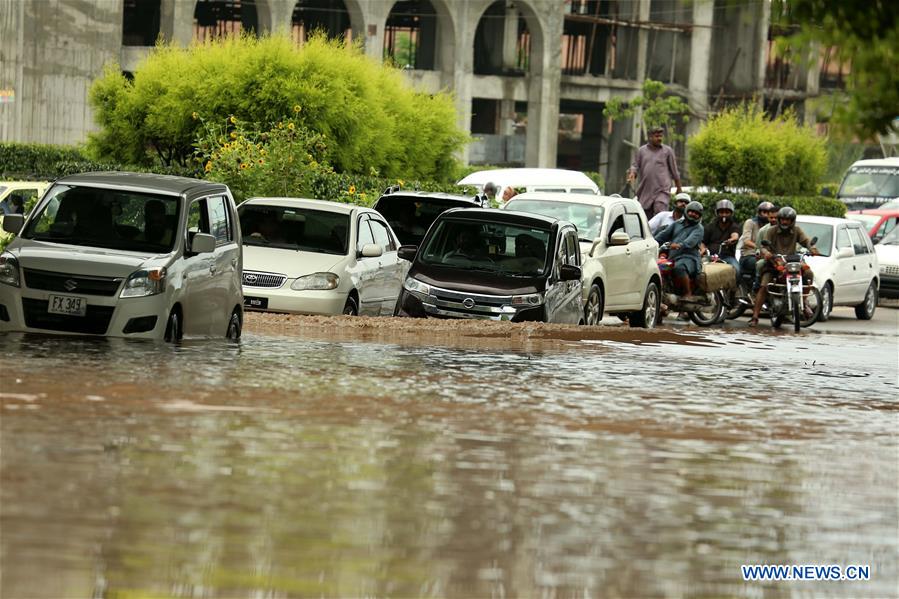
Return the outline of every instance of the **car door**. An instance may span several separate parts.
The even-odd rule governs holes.
[[[582,282],[579,280],[565,281],[566,292],[565,301],[565,322],[573,324],[578,324],[583,316],[582,303]],[[578,236],[575,228],[566,228],[564,232],[564,241],[566,252],[566,263],[573,266],[581,267],[581,257]]]
[[[211,320],[216,301],[212,274],[216,268],[215,253],[192,254],[189,250],[191,241],[196,233],[211,233],[206,197],[190,201],[187,212],[187,219],[185,247],[180,285],[181,291],[178,299],[182,307],[182,327],[184,335],[207,335],[211,328]]]
[[[548,278],[544,298],[545,314],[546,322],[565,322],[565,304],[568,291],[567,282],[560,280],[561,266],[567,262],[568,256],[564,236],[564,230],[557,230],[555,238],[551,238],[553,242],[553,263],[552,270]]]
[[[836,225],[835,245],[832,257],[834,264],[833,270],[834,284],[833,301],[835,305],[851,303],[857,293],[856,284],[856,278],[854,273],[855,257],[854,247],[849,235],[848,228],[845,224]],[[840,257],[840,251],[848,248],[851,253],[847,256]]]
[[[635,211],[631,207],[627,207],[624,217],[625,230],[630,238],[628,249],[630,277],[625,300],[629,305],[642,304],[645,288],[648,277],[647,267],[651,260],[650,255],[658,252],[653,252],[653,245],[657,245],[650,236],[648,230],[648,223],[644,223],[645,217]]]
[[[375,243],[381,246],[383,253],[378,259],[379,269],[376,277],[377,287],[377,295],[381,303],[380,314],[385,315],[392,315],[399,295],[402,283],[402,271],[400,261],[397,255],[397,247],[387,224],[376,216],[370,215],[369,222],[373,235]]]
[[[868,286],[875,276],[875,255],[866,231],[859,225],[851,222],[848,227],[850,237],[855,253],[853,261],[853,274],[856,282],[852,299],[860,302],[864,299]]]
[[[356,251],[356,268],[357,272],[356,289],[359,296],[359,315],[376,315],[380,313],[380,300],[378,296],[379,257],[362,257],[362,250],[365,245],[376,243],[369,223],[369,218],[368,214],[361,214],[357,220]]]
[[[209,318],[209,335],[224,336],[226,332],[231,313],[235,305],[242,302],[237,299],[241,292],[235,290],[235,284],[239,284],[240,278],[239,267],[240,250],[236,230],[236,219],[232,209],[232,201],[226,195],[215,195],[206,199],[211,233],[216,240],[216,247],[214,253],[214,264],[210,272],[212,278],[211,286],[214,296],[214,301]]]
[[[631,262],[629,245],[611,246],[611,235],[618,230],[626,231],[624,222],[625,208],[621,203],[615,203],[607,211],[608,227],[603,230],[604,242],[604,249],[600,258],[603,265],[606,277],[605,283],[606,297],[606,311],[611,312],[628,307],[628,296],[633,294],[634,284],[633,280],[634,274],[631,270]]]

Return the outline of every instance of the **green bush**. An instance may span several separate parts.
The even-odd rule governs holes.
[[[58,178],[59,164],[90,161],[82,149],[72,146],[62,146],[38,144],[12,143],[0,143],[0,178],[9,179],[42,180]]]
[[[323,160],[342,173],[369,173],[372,168],[388,177],[405,176],[434,179],[447,179],[455,172],[455,153],[468,138],[457,126],[453,98],[446,94],[429,95],[415,92],[404,80],[400,71],[367,58],[358,46],[314,36],[298,50],[288,37],[276,36],[257,39],[250,37],[231,38],[185,48],[159,46],[135,69],[133,83],[126,80],[115,65],[108,66],[104,75],[93,84],[89,95],[101,131],[91,136],[90,146],[100,157],[124,163],[150,165],[157,158],[167,164],[189,165],[193,155],[193,144],[201,129],[201,121],[225,123],[232,115],[259,131],[291,114],[298,125],[322,136],[328,150]]]
[[[717,189],[732,188],[751,189],[761,193],[784,195],[813,195],[826,167],[827,157],[824,140],[816,135],[812,128],[800,125],[793,114],[788,113],[774,120],[769,120],[755,104],[745,104],[724,111],[710,119],[687,143],[690,159],[690,176],[695,185],[707,185]]]
[[[838,217],[844,217],[846,211],[845,204],[835,199],[818,196],[779,196],[771,194],[737,193],[739,194],[710,192],[691,194],[692,199],[701,202],[704,207],[704,221],[708,222],[714,218],[714,209],[717,202],[723,199],[730,199],[735,205],[735,220],[741,223],[747,219],[755,216],[758,204],[764,201],[770,201],[778,207],[791,206],[801,215],[812,215]]]

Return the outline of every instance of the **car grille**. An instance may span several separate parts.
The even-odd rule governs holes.
[[[82,295],[107,296],[114,296],[118,290],[122,280],[121,278],[111,278],[82,275],[71,275],[25,268],[24,273],[25,284],[27,288]]]
[[[243,285],[248,287],[267,288],[278,288],[282,286],[286,280],[287,276],[280,274],[265,273],[252,271],[244,271],[242,278]]]
[[[899,277],[899,266],[887,265],[880,265],[880,273],[884,275],[890,276],[894,276]]]
[[[99,335],[105,335],[114,311],[114,306],[107,306],[87,305],[85,316],[72,316],[48,313],[48,301],[28,298],[22,298],[22,304],[25,322],[26,326],[30,328]]]
[[[503,315],[510,316],[515,312],[509,312],[507,307],[511,306],[511,296],[500,296],[473,294],[464,293],[438,288],[432,286],[430,295],[424,302],[426,311],[446,316],[471,317],[480,317],[498,319]],[[433,306],[429,311],[428,306]]]

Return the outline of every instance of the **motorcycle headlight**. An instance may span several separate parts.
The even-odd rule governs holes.
[[[520,295],[512,296],[511,304],[514,306],[536,306],[541,305],[544,301],[543,293]]]
[[[431,290],[430,286],[412,277],[407,277],[403,284],[405,290],[417,295],[428,296]]]
[[[787,263],[786,268],[787,272],[792,273],[799,273],[801,270],[801,263],[792,262],[791,263]]]
[[[0,282],[15,287],[20,287],[20,273],[18,259],[10,253],[4,253],[0,255]]]
[[[339,284],[339,276],[330,272],[319,272],[297,278],[291,285],[291,289],[299,291],[312,290],[329,290],[337,288]]]
[[[156,267],[154,268],[137,270],[128,277],[120,294],[120,298],[145,297],[161,293],[165,290],[165,286],[167,271],[165,267]]]

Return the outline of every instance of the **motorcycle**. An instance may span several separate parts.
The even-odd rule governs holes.
[[[662,301],[667,305],[668,309],[687,313],[691,321],[699,326],[710,326],[719,322],[723,319],[724,309],[723,295],[719,289],[705,290],[692,301],[686,300],[681,291],[676,288],[673,275],[674,261],[667,256],[670,250],[670,243],[665,243],[659,249],[658,265],[662,280]],[[661,322],[661,314],[658,321]]]
[[[793,254],[789,255],[775,254],[771,259],[776,272],[775,277],[767,286],[769,311],[773,328],[780,328],[785,321],[789,320],[793,323],[794,331],[799,332],[801,328],[810,326],[819,319],[822,307],[820,291],[813,285],[803,283],[802,272],[810,268],[805,262],[805,254]],[[762,242],[764,247],[770,247],[770,243],[766,240]],[[811,244],[813,246],[817,239],[813,238]]]

